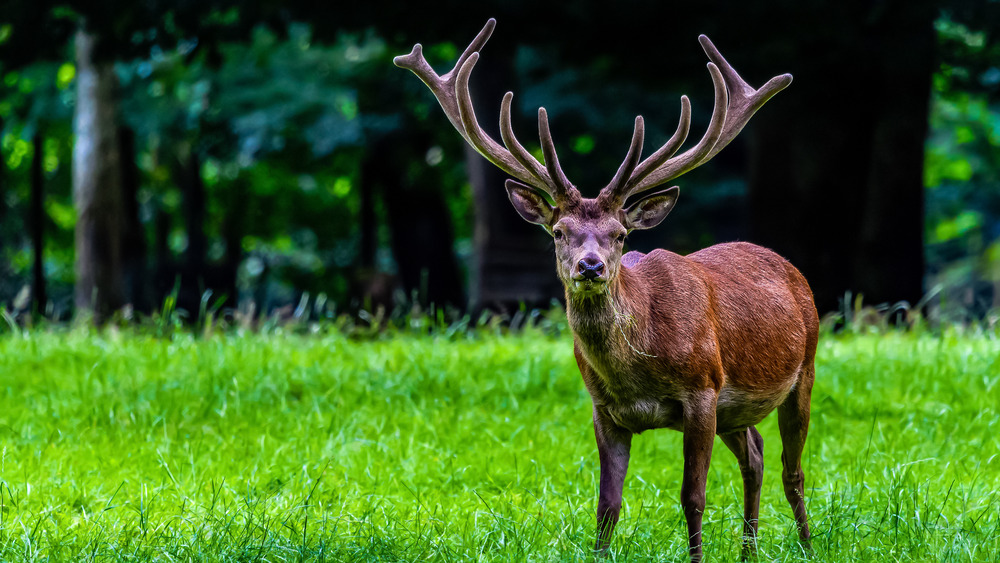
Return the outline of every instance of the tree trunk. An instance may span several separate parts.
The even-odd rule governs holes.
[[[364,272],[373,272],[375,267],[375,261],[377,249],[377,223],[375,209],[375,184],[363,181],[360,190],[360,208],[359,212],[360,240],[359,265]],[[378,157],[369,157],[366,162],[368,168],[363,172],[363,176],[372,173],[371,167],[378,165],[374,162]]]
[[[864,213],[854,267],[859,292],[864,293],[868,303],[904,300],[914,304],[923,297],[924,253],[924,161],[934,57],[933,10],[919,4],[905,9],[901,15],[892,17],[880,31],[882,41],[879,88],[872,101],[878,109],[879,117],[872,126],[872,149],[868,174],[863,179],[865,188]]]
[[[76,276],[75,301],[78,313],[91,312],[98,323],[125,304],[123,280],[122,243],[124,206],[122,192],[115,96],[116,80],[112,63],[94,59],[96,36],[82,29],[76,34],[77,95],[74,118],[75,143],[73,153],[73,194],[77,217],[75,232],[75,272]]]
[[[32,296],[33,308],[38,314],[44,314],[47,305],[46,284],[44,269],[44,171],[43,167],[44,159],[43,137],[37,133],[33,136],[33,154],[31,166],[31,186],[30,225],[33,254]]]
[[[171,216],[164,208],[163,202],[158,202],[153,223],[154,232],[153,237],[153,249],[155,280],[152,286],[154,294],[153,308],[160,306],[164,298],[171,292],[175,282],[174,275],[173,258],[169,245],[169,238],[171,230]]]
[[[788,61],[768,60],[770,66],[792,70],[796,81],[758,113],[750,130],[750,167],[749,193],[752,239],[785,255],[810,281],[820,313],[835,309],[847,290],[862,295],[869,304],[906,300],[915,304],[923,295],[923,161],[933,57],[933,12],[925,1],[887,10],[855,2],[820,11],[814,6],[787,28],[819,29],[818,34],[794,37],[795,49],[771,49],[771,53],[786,53]],[[826,27],[812,27],[808,18],[823,19]]]
[[[179,157],[180,184],[183,195],[183,216],[188,239],[185,253],[187,270],[196,277],[203,277],[207,250],[207,238],[205,233],[206,203],[205,189],[200,169],[200,159],[192,147],[183,155]]]
[[[174,176],[182,194],[181,216],[187,238],[187,245],[172,277],[175,281],[179,277],[180,283],[177,298],[177,307],[190,313],[195,319],[201,306],[201,300],[208,290],[217,291],[213,272],[209,271],[207,263],[207,238],[205,229],[206,213],[206,196],[199,155],[190,143],[184,143],[176,149],[174,165]]]
[[[136,160],[135,145],[135,133],[130,127],[119,127],[118,134],[120,146],[123,202],[124,206],[124,220],[123,259],[125,283],[128,300],[136,310],[147,312],[151,310],[151,298],[147,281],[147,244],[145,230],[140,220],[138,200],[139,183],[139,172]]]
[[[363,190],[377,189],[381,192],[391,230],[393,254],[396,261],[400,280],[408,296],[415,291],[423,304],[450,305],[462,308],[466,306],[454,251],[454,234],[447,205],[438,187],[441,182],[434,167],[422,166],[418,175],[407,174],[407,161],[415,151],[411,147],[430,148],[430,139],[420,135],[412,135],[414,128],[405,127],[380,139],[368,153],[362,167]]]
[[[225,251],[221,268],[219,289],[227,298],[226,303],[227,307],[236,307],[240,304],[237,283],[239,265],[243,262],[244,253],[242,243],[246,230],[247,223],[246,219],[249,215],[251,192],[246,178],[241,176],[236,178],[230,186],[229,204],[222,225],[222,235],[225,242]]]
[[[6,261],[6,251],[5,247],[6,241],[6,233],[5,224],[7,203],[6,202],[6,160],[3,154],[2,147],[2,143],[0,143],[0,304],[2,306],[7,289],[6,284],[8,277],[8,269]],[[0,115],[0,141],[2,141],[2,137],[4,121]]]

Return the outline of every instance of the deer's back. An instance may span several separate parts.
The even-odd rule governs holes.
[[[633,273],[652,282],[648,285],[655,288],[653,310],[662,307],[664,311],[653,311],[653,318],[670,319],[676,324],[693,325],[709,323],[721,348],[723,363],[729,376],[739,378],[749,363],[761,365],[755,380],[766,382],[768,373],[783,371],[777,364],[790,362],[792,358],[811,358],[815,350],[818,332],[818,317],[809,286],[801,273],[785,259],[769,249],[749,243],[721,243],[682,257],[660,249],[646,255],[636,252],[627,253],[621,263]]]

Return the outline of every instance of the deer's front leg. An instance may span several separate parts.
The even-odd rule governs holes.
[[[594,413],[594,426],[600,461],[600,489],[597,513],[597,537],[595,550],[603,552],[608,549],[613,531],[618,521],[622,502],[622,493],[629,460],[632,434],[614,424],[609,417],[595,406]]]
[[[706,502],[705,495],[707,476],[716,429],[716,413],[717,395],[714,390],[708,389],[695,392],[683,404],[683,442],[684,470],[681,495],[681,501],[687,524],[689,539],[689,551],[692,562],[702,561],[702,520]]]

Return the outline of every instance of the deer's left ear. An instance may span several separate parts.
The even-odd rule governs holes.
[[[522,218],[529,222],[541,225],[547,229],[551,226],[556,209],[547,202],[537,189],[513,180],[507,179],[505,185],[511,203]]]
[[[657,226],[668,214],[676,202],[679,192],[679,188],[675,186],[668,189],[659,191],[645,197],[636,202],[626,210],[626,228],[630,230],[638,230],[647,229]]]

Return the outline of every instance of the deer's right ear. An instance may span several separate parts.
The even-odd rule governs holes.
[[[516,210],[522,218],[529,222],[541,225],[548,229],[551,225],[554,218],[556,209],[549,204],[537,189],[513,180],[507,179],[505,185],[510,200]]]

